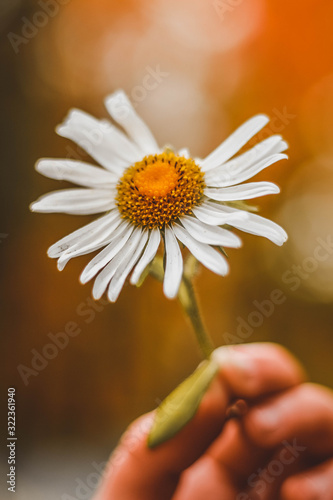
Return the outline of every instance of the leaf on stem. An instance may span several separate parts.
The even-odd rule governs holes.
[[[177,434],[193,417],[197,411],[202,399],[218,370],[218,365],[214,360],[210,359],[202,362],[194,372],[186,379],[171,393],[166,398],[157,409],[153,425],[148,437],[148,447],[153,448],[168,440]]]

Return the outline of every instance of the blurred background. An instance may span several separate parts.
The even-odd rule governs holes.
[[[156,406],[163,397],[194,369],[200,359],[194,336],[177,303],[164,299],[161,285],[149,278],[140,290],[126,284],[116,305],[92,302],[90,284],[82,287],[77,278],[90,256],[74,259],[60,275],[55,262],[46,257],[46,249],[55,241],[89,221],[88,217],[30,214],[27,206],[43,193],[68,186],[38,175],[32,167],[39,157],[63,157],[89,160],[80,148],[55,134],[54,129],[72,106],[105,118],[104,95],[124,87],[139,113],[151,127],[160,145],[171,144],[176,148],[189,147],[193,156],[205,156],[242,122],[261,111],[273,118],[259,138],[279,132],[290,143],[290,158],[259,174],[256,179],[278,182],[283,194],[256,200],[261,214],[283,225],[290,239],[281,249],[266,240],[243,234],[243,249],[229,251],[231,272],[223,279],[203,269],[195,282],[206,323],[217,345],[235,340],[281,342],[302,360],[312,380],[333,387],[332,357],[333,291],[333,38],[331,25],[333,3],[305,0],[301,4],[284,0],[125,0],[121,2],[106,0],[0,0],[1,113],[2,167],[0,244],[2,328],[0,343],[3,370],[1,394],[5,396],[8,387],[16,387],[18,445],[17,500],[90,499],[103,465],[118,438],[132,419]],[[52,336],[70,329],[75,333],[64,348],[47,347]],[[273,290],[279,290],[280,302],[269,305]]]

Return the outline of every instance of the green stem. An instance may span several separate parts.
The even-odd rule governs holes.
[[[196,298],[192,282],[184,275],[181,283],[178,295],[179,300],[185,312],[190,320],[197,338],[200,348],[205,358],[209,358],[214,349],[212,341],[203,323]]]
[[[196,259],[189,257],[184,267],[184,272],[178,294],[178,298],[184,311],[190,320],[198,341],[201,350],[205,358],[209,358],[214,348],[212,341],[203,323],[198,305],[192,283],[192,278],[196,271],[197,263]],[[164,274],[163,263],[162,259],[155,258],[150,268],[149,273],[157,279],[162,282]]]

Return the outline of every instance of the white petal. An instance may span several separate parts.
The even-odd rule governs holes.
[[[247,163],[245,160],[237,165],[234,163],[236,159],[230,161],[218,168],[207,173],[205,180],[207,186],[220,187],[231,186],[245,181],[251,178],[264,169],[280,160],[289,158],[284,154],[274,154],[263,159],[254,161],[249,157]]]
[[[79,215],[95,214],[108,211],[115,207],[115,199],[116,191],[112,189],[107,190],[97,189],[66,189],[52,192],[41,197],[35,202],[31,204],[30,209],[35,212],[48,213],[63,213]]]
[[[209,269],[217,274],[224,276],[228,273],[229,268],[228,264],[223,256],[217,251],[207,244],[201,243],[196,240],[183,228],[179,224],[174,224],[173,229],[176,236],[203,265]]]
[[[159,229],[153,229],[150,234],[148,242],[144,252],[141,258],[135,268],[130,279],[130,283],[134,285],[137,284],[143,272],[151,261],[153,260],[155,256],[159,246],[161,237]]]
[[[97,299],[101,298],[112,278],[115,274],[117,270],[126,260],[128,255],[132,255],[135,251],[141,237],[142,230],[138,228],[134,228],[131,235],[123,249],[115,255],[98,275],[94,283],[93,290],[93,297]]]
[[[65,252],[60,256],[57,262],[57,267],[59,271],[62,271],[70,260],[74,257],[82,256],[100,249],[101,248],[107,244],[108,244],[108,241],[104,242],[104,241],[97,244],[89,246],[91,247],[87,247],[80,249],[79,249],[74,253],[73,251],[73,254],[68,254]]]
[[[270,194],[280,193],[279,187],[273,183],[267,182],[254,182],[236,186],[223,188],[205,188],[204,193],[206,196],[218,201],[229,201],[250,199]]]
[[[135,144],[130,141],[122,132],[106,120],[98,120],[88,114],[76,109],[72,109],[69,113],[63,124],[59,125],[56,130],[58,134],[74,141],[99,163],[107,169],[119,175],[123,172],[123,169],[142,158],[142,154]]]
[[[227,206],[214,204],[212,207],[208,200],[201,205],[192,209],[193,214],[201,221],[209,225],[213,225],[215,226],[220,225],[229,224],[233,225],[233,222],[246,220],[248,216],[247,212],[239,210],[232,212],[229,211]]]
[[[182,277],[183,269],[183,260],[181,252],[179,246],[172,229],[166,226],[165,231],[165,254],[166,258],[165,271],[163,285],[163,290],[166,297],[172,299],[177,296],[178,291]]]
[[[260,142],[244,153],[237,158],[243,157],[245,159],[251,156],[254,161],[261,159],[268,155],[277,154],[282,152],[288,149],[288,145],[283,139],[281,135],[272,135]]]
[[[134,248],[132,252],[128,253],[126,259],[122,261],[121,265],[118,267],[116,272],[112,278],[108,290],[108,298],[111,302],[115,302],[117,299],[128,275],[131,271],[142,253],[143,250],[148,238],[148,231],[143,231],[141,235],[139,241]]]
[[[200,163],[203,171],[208,171],[220,165],[231,158],[233,156],[256,134],[269,122],[269,118],[265,115],[257,115],[246,122],[242,125],[232,134],[216,149]]]
[[[130,101],[126,95],[121,89],[106,98],[105,103],[106,107],[112,118],[122,126],[130,137],[136,144],[144,155],[156,154],[159,150],[158,146],[154,137],[148,127],[136,113]]]
[[[102,188],[106,189],[115,187],[119,177],[110,172],[95,166],[79,161],[75,160],[43,158],[38,161],[35,167],[38,172],[52,179],[63,180],[68,181],[83,186],[95,188]]]
[[[190,156],[189,150],[187,148],[183,148],[178,151],[178,156],[182,157],[189,158]]]
[[[233,248],[237,248],[241,247],[242,243],[239,237],[231,232],[218,226],[213,227],[213,226],[204,223],[193,217],[188,216],[184,216],[180,219],[182,224],[191,236],[201,243],[207,243],[205,244],[215,245]]]
[[[243,221],[234,221],[229,224],[245,232],[256,235],[264,237],[270,240],[274,243],[280,246],[288,239],[287,233],[279,225],[272,221],[268,219],[262,217],[256,214],[247,212],[247,219]],[[244,211],[235,208],[226,206],[225,209],[232,213],[242,212]],[[206,203],[213,207],[217,205],[212,202],[208,202]]]
[[[61,254],[58,261],[58,269],[63,271],[63,269],[70,259],[90,253],[95,251],[108,244],[113,240],[116,228],[118,227],[121,221],[120,215],[116,220],[107,224],[100,225],[95,231],[91,231],[89,235],[88,233],[85,238],[82,238],[75,244]]]
[[[83,284],[87,282],[91,279],[107,264],[121,251],[126,244],[134,229],[134,226],[126,222],[122,222],[122,224],[114,231],[113,238],[109,245],[106,247],[93,258],[84,269],[80,277],[80,280]]]
[[[58,241],[51,246],[48,250],[48,256],[51,258],[57,258],[63,253],[82,241],[86,241],[86,239],[93,235],[102,228],[106,227],[114,222],[114,221],[119,220],[120,222],[120,216],[117,208],[110,213],[90,223],[71,233]]]
[[[254,214],[249,213],[249,220],[244,223],[234,223],[233,226],[245,232],[256,235],[264,237],[268,239],[280,247],[288,238],[287,234],[282,227],[270,220]]]
[[[244,175],[253,167],[263,160],[270,158],[272,155],[276,155],[288,148],[287,143],[283,141],[281,135],[273,135],[258,144],[246,152],[211,170],[205,174],[205,183],[210,186],[212,182],[217,186],[221,187],[230,185],[241,182],[248,179],[260,171],[259,169],[254,173],[249,172],[248,176],[234,182],[232,181],[237,176]],[[262,171],[265,167],[261,167]]]

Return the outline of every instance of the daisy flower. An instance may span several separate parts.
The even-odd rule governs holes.
[[[154,258],[163,240],[164,244],[165,266],[163,289],[168,298],[176,298],[183,273],[183,260],[181,247],[185,246],[194,257],[214,273],[224,276],[228,271],[228,264],[223,252],[224,247],[236,248],[241,246],[241,239],[229,229],[233,227],[246,232],[267,238],[279,246],[288,238],[285,231],[274,222],[239,208],[239,201],[279,192],[279,188],[271,182],[245,182],[265,168],[287,156],[281,153],[288,147],[279,135],[274,135],[262,141],[244,153],[234,157],[243,146],[270,121],[266,115],[257,115],[246,122],[204,159],[191,158],[186,148],[175,152],[169,148],[160,148],[150,130],[137,114],[123,90],[106,97],[105,105],[112,118],[122,129],[107,120],[99,120],[78,109],[72,109],[65,120],[57,129],[58,134],[75,142],[89,154],[100,166],[69,159],[42,159],[37,162],[36,171],[50,178],[72,182],[82,187],[60,190],[46,194],[30,205],[32,211],[46,213],[56,212],[77,215],[102,214],[99,218],[59,240],[48,249],[49,257],[58,259],[58,267],[61,271],[71,258],[100,250],[83,270],[79,281],[85,283],[94,278],[93,295],[97,300],[106,292],[110,302],[116,301],[128,276],[132,284],[137,284],[141,275]]]

